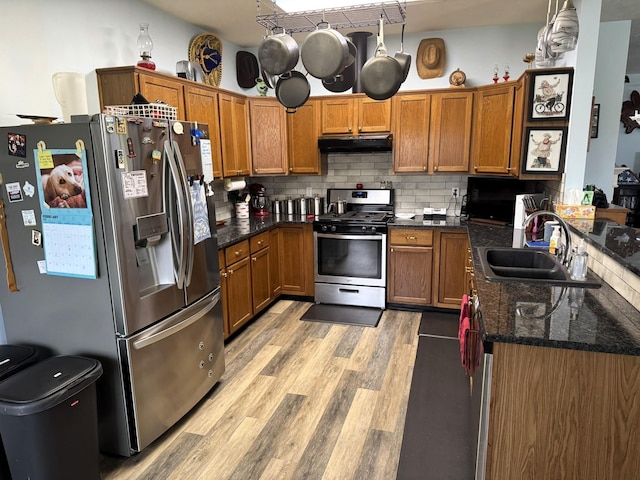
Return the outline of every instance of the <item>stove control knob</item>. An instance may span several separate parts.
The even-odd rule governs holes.
[[[335,225],[332,225],[330,228],[331,232],[336,232],[337,229]]]
[[[371,232],[374,233],[376,233],[377,230],[375,226],[372,226],[371,228]]]
[[[366,232],[367,228],[366,226],[362,226],[361,229],[363,232]]]
[[[326,225],[322,225],[321,228],[322,231],[325,232],[327,231],[328,227]]]

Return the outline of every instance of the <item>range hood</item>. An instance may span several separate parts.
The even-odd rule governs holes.
[[[372,135],[350,136],[328,136],[318,138],[318,144],[319,148],[322,153],[347,153],[370,152],[387,152],[392,150],[392,134],[386,135]]]

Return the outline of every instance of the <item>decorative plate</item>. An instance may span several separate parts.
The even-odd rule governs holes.
[[[219,86],[221,81],[222,71],[222,43],[216,35],[208,33],[204,33],[196,36],[191,40],[189,48],[189,60],[196,62],[201,66],[204,74],[204,83],[215,86]]]
[[[412,218],[416,215],[415,214],[409,213],[395,213],[395,217],[400,219],[404,219],[407,220]]]

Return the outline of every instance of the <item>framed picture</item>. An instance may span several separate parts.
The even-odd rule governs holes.
[[[599,112],[600,104],[593,104],[592,109],[591,123],[590,134],[590,138],[598,138]]]
[[[530,107],[528,113],[528,121],[535,121],[563,120],[568,121],[569,117],[573,75],[573,69],[555,69],[553,70],[543,70],[531,73],[531,79],[529,96],[530,100]]]
[[[523,164],[523,173],[550,174],[557,174],[563,172],[566,146],[567,127],[527,127],[526,132],[526,152]]]

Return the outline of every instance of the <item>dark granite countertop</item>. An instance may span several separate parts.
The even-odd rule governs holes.
[[[484,342],[513,343],[640,356],[640,313],[610,286],[603,282],[601,289],[567,288],[552,286],[543,286],[521,283],[495,283],[486,281],[476,247],[497,246],[512,246],[512,228],[468,222],[468,229],[473,256],[476,284],[482,317]]]
[[[589,243],[637,275],[640,275],[640,232],[633,228],[607,219],[595,219],[591,232],[585,233],[575,228],[573,230],[580,233],[586,240]]]
[[[312,223],[314,219],[299,215],[291,215],[271,214],[265,217],[258,217],[252,216],[247,219],[241,219],[233,218],[225,219],[225,224],[222,226],[218,226],[217,230],[218,248],[223,248],[253,236],[265,230],[267,230],[277,225],[285,223]]]
[[[404,220],[406,219],[395,218],[387,224],[389,227],[412,228],[466,228],[466,219],[462,219],[459,217],[446,217],[445,219],[429,220],[423,220],[422,215],[417,215],[412,219]]]

